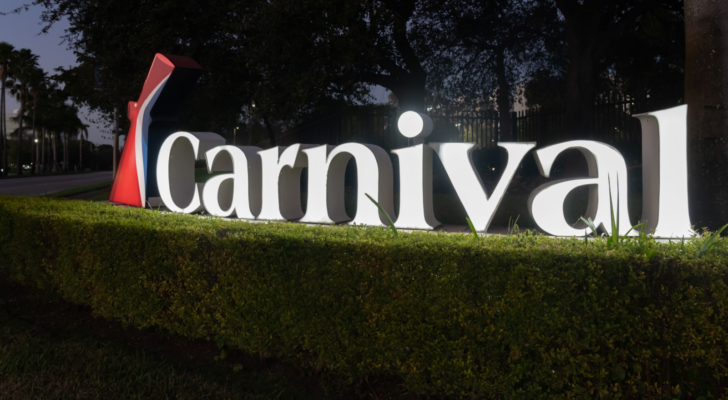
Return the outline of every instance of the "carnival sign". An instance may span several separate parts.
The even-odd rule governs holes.
[[[486,232],[523,158],[532,151],[541,174],[548,179],[557,156],[569,149],[578,149],[587,160],[588,178],[554,180],[539,187],[528,197],[528,208],[539,228],[554,236],[582,236],[585,230],[576,228],[565,219],[563,210],[565,197],[577,187],[589,186],[586,216],[611,235],[611,203],[614,207],[621,235],[627,234],[632,224],[628,215],[628,188],[618,182],[627,182],[628,171],[623,156],[613,146],[595,141],[581,140],[566,142],[535,150],[536,143],[497,143],[509,156],[501,178],[492,193],[488,194],[472,162],[473,143],[423,143],[434,127],[428,115],[414,112],[403,113],[398,122],[400,133],[414,141],[415,145],[391,151],[399,158],[400,211],[395,220],[393,197],[393,164],[385,149],[370,144],[348,143],[337,146],[300,144],[264,150],[254,146],[231,146],[218,134],[207,132],[176,132],[178,115],[183,101],[201,74],[201,67],[190,58],[157,54],[138,101],[129,103],[128,114],[131,124],[110,196],[111,201],[140,207],[164,205],[171,212],[190,213],[204,211],[213,216],[253,220],[292,221],[313,224],[350,224],[376,226],[387,225],[386,218],[366,196],[371,195],[394,220],[398,229],[433,230],[440,225],[434,215],[432,181],[434,156],[440,159],[470,220],[478,231]],[[643,208],[641,222],[659,238],[679,238],[693,235],[688,210],[687,161],[687,105],[666,110],[638,115],[642,125],[643,145]],[[344,180],[347,163],[353,158],[357,162],[357,211],[352,219],[344,209]],[[219,172],[204,183],[194,183],[194,160],[205,160],[209,172]],[[300,180],[304,168],[308,169],[307,207],[304,213],[300,199]]]

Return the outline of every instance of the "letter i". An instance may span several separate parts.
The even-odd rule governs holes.
[[[400,201],[399,214],[394,226],[401,229],[410,229],[431,230],[442,224],[435,219],[433,204],[432,170],[433,152],[431,147],[423,144],[424,138],[432,132],[433,125],[429,116],[410,111],[402,114],[398,123],[399,130],[405,136],[421,143],[404,149],[391,150],[399,159],[400,183]]]

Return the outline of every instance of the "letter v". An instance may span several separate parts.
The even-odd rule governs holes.
[[[535,147],[537,143],[497,143],[508,152],[508,162],[501,178],[490,198],[486,193],[481,179],[474,167],[471,156],[475,144],[461,143],[429,143],[439,156],[452,183],[468,215],[477,231],[486,232],[498,207],[504,196],[505,192],[513,177],[519,164],[528,152]]]

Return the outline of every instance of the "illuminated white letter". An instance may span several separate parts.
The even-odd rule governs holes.
[[[508,163],[501,179],[490,197],[486,193],[483,184],[472,163],[471,155],[474,145],[466,143],[431,143],[430,146],[437,152],[456,191],[470,219],[477,231],[486,232],[491,221],[520,163],[525,156],[536,144],[532,143],[499,143],[498,145],[508,151]]]
[[[400,182],[400,207],[395,226],[402,229],[415,229],[430,230],[435,228],[441,224],[436,220],[433,207],[432,168],[433,149],[423,144],[402,149],[392,150],[399,158]]]
[[[687,159],[687,104],[670,109],[651,113],[635,115],[641,122],[642,127],[643,181],[643,208],[642,221],[646,222],[648,229],[658,237],[690,237],[693,233],[689,216],[687,176],[688,172]]]
[[[299,222],[314,223],[337,223],[349,220],[344,207],[344,178],[347,164],[352,157],[356,160],[358,185],[357,194],[357,212],[351,224],[360,224],[372,226],[380,226],[387,223],[386,218],[366,196],[366,194],[377,200],[382,207],[390,216],[394,215],[392,194],[393,182],[392,164],[388,154],[378,146],[353,143],[349,143],[332,148],[326,145],[304,150],[308,158],[309,178],[307,206],[306,214]]]
[[[402,135],[411,139],[421,139],[423,140],[433,132],[433,122],[427,114],[419,113],[412,111],[407,111],[401,115],[398,121],[398,128]]]
[[[262,208],[258,219],[275,220],[279,221],[300,219],[304,215],[300,199],[301,194],[300,185],[300,179],[302,168],[307,166],[306,158],[300,151],[302,146],[298,143],[288,147],[278,147],[258,152],[261,158],[262,168]]]
[[[625,235],[631,228],[628,213],[628,184],[626,164],[618,150],[606,144],[593,141],[572,141],[544,148],[535,152],[535,156],[538,167],[543,176],[549,177],[552,166],[558,155],[564,151],[572,148],[580,150],[587,159],[589,178],[583,179],[564,179],[544,184],[532,192],[529,198],[529,210],[535,221],[543,230],[555,236],[577,236],[584,235],[584,229],[574,229],[566,222],[563,211],[564,200],[572,190],[579,186],[590,185],[586,217],[592,218],[597,227],[601,225],[611,235],[610,187],[608,183],[610,180],[614,211],[615,215],[619,206],[619,229],[621,235]]]
[[[178,132],[169,136],[161,146],[157,166],[157,181],[161,199],[150,199],[150,204],[153,200],[156,204],[163,203],[166,208],[173,212],[191,213],[201,210],[200,189],[195,183],[194,170],[195,159],[204,160],[206,151],[213,147],[225,144],[225,139],[218,134],[206,132]]]
[[[207,212],[211,215],[222,217],[230,217],[234,211],[238,218],[255,219],[261,208],[261,162],[258,153],[261,149],[257,147],[231,146],[218,146],[206,152],[208,172],[225,171],[232,171],[232,173],[213,176],[205,182],[202,198],[202,202]]]

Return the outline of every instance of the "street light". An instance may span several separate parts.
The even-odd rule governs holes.
[[[234,145],[236,145],[236,133],[239,128],[239,126],[237,127],[235,127],[234,132]]]
[[[246,128],[248,139],[248,146],[252,146],[252,138],[253,130],[251,129],[250,120],[252,112],[250,109],[254,109],[256,108],[256,104],[254,100],[251,100],[250,108],[247,110],[249,111],[246,117],[246,122],[247,130]]]

